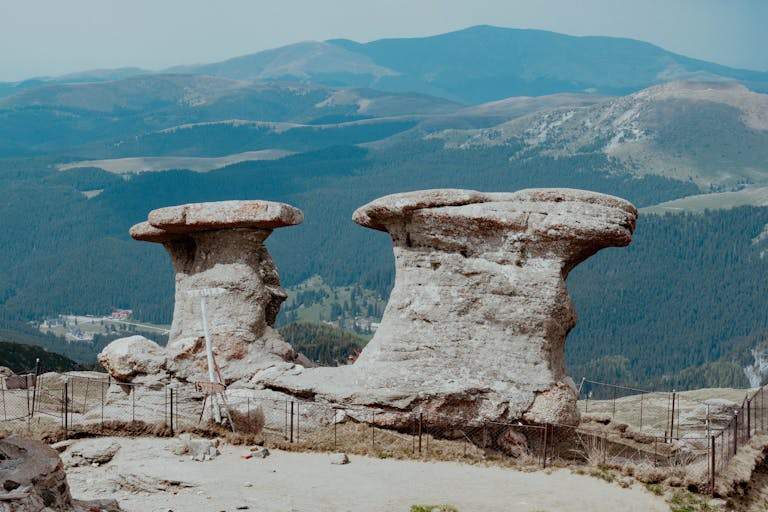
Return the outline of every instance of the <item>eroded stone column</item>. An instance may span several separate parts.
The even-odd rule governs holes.
[[[273,327],[280,306],[287,296],[281,287],[277,270],[263,242],[275,228],[299,224],[304,219],[301,211],[286,204],[263,201],[226,201],[222,202],[190,204],[163,208],[149,212],[148,221],[135,225],[130,232],[133,239],[162,243],[172,258],[175,274],[175,302],[173,320],[165,353],[165,370],[177,378],[185,380],[206,380],[207,371],[201,310],[201,295],[206,293],[207,320],[217,363],[227,383],[238,380],[275,361],[293,361],[297,355]],[[123,362],[134,348],[116,345],[112,351],[108,346],[101,358],[109,364],[115,359],[113,374],[129,372],[117,370],[117,355],[121,356]],[[154,352],[144,347],[139,352]]]
[[[356,210],[353,219],[363,226],[388,232],[393,241],[397,277],[379,328],[354,365],[348,367],[308,369],[298,374],[279,374],[273,369],[262,373],[262,379],[271,387],[327,401],[380,407],[384,412],[419,410],[435,418],[448,417],[472,423],[499,419],[546,423],[573,423],[577,420],[576,391],[564,368],[564,342],[577,319],[564,281],[573,267],[602,248],[629,245],[638,212],[629,202],[606,195],[572,189],[532,189],[511,193],[483,193],[465,190],[430,190],[385,196]]]

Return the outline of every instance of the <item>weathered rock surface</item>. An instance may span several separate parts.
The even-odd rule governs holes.
[[[194,438],[187,434],[182,434],[179,438],[178,443],[174,448],[173,452],[177,455],[188,455],[195,461],[201,462],[211,460],[221,454],[218,448],[218,439],[213,440],[198,438]]]
[[[350,461],[346,453],[335,453],[330,455],[330,463],[334,465],[344,465],[349,464]]]
[[[96,464],[100,465],[110,462],[120,449],[120,445],[116,442],[109,439],[101,439],[97,438],[84,440],[74,444],[67,452],[64,462],[67,467],[75,467]]]
[[[99,354],[98,359],[107,371],[116,379],[122,381],[128,381],[136,375],[149,375],[162,372],[165,368],[166,361],[165,350],[156,343],[140,335],[136,335],[116,340],[111,343]]]
[[[120,508],[115,500],[102,500],[87,502],[72,499],[61,459],[56,451],[41,442],[15,436],[0,440],[0,480],[2,484],[0,491],[0,510],[18,512],[82,512],[95,510],[111,512],[120,512]]]
[[[611,196],[572,189],[532,189],[511,193],[485,193],[463,190],[429,190],[382,197],[357,210],[352,218],[361,225],[388,232],[393,240],[397,278],[379,329],[353,366],[310,369],[273,367],[258,373],[254,380],[273,389],[343,405],[361,405],[381,410],[376,423],[406,427],[413,419],[404,413],[419,410],[430,423],[479,423],[496,420],[522,420],[534,423],[575,423],[578,417],[575,388],[564,367],[564,342],[577,319],[564,282],[571,269],[602,248],[630,244],[638,212],[629,202]]]
[[[162,243],[171,256],[176,276],[175,306],[169,341],[162,358],[156,347],[134,337],[116,341],[102,352],[99,359],[116,379],[129,380],[137,375],[165,371],[175,378],[188,381],[207,380],[207,366],[201,310],[201,295],[204,290],[214,290],[206,299],[208,324],[216,359],[223,377],[227,383],[251,376],[256,369],[280,362],[297,360],[297,355],[273,327],[280,305],[287,296],[281,287],[277,270],[263,242],[275,228],[299,224],[303,218],[301,211],[286,204],[263,201],[226,201],[224,202],[192,204],[163,208],[150,212],[148,220],[131,228],[131,236],[138,240]]]

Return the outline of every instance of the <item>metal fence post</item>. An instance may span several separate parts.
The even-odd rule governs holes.
[[[290,443],[293,443],[294,441],[293,437],[294,433],[294,403],[292,400],[290,403]]]
[[[547,445],[548,439],[548,431],[547,426],[545,423],[542,436],[543,436],[542,457],[542,468],[546,468]]]
[[[642,431],[643,425],[643,405],[644,395],[642,392],[640,395],[640,413],[639,430]]]
[[[675,411],[676,399],[676,392],[673,390],[672,394],[671,411],[670,435],[670,442],[674,436]]]
[[[37,392],[38,380],[40,372],[40,360],[38,357],[36,360],[35,367],[34,386],[33,390],[32,405],[32,410],[31,417],[34,417],[36,402],[37,396]]]
[[[174,392],[173,388],[169,388],[169,402],[170,408],[169,412],[170,416],[170,432],[172,437],[175,435],[174,430],[173,403],[174,405]]]
[[[104,417],[105,395],[105,384],[102,380],[101,387],[101,428],[103,431],[104,423]]]
[[[423,413],[419,413],[418,432],[418,453],[421,454],[422,452],[422,441],[423,419]]]
[[[617,392],[615,387],[613,388],[612,407],[612,419],[614,419],[616,411],[616,394]]]
[[[751,436],[751,399],[747,401],[747,416],[746,433],[746,437],[748,440]]]
[[[736,412],[734,418],[734,430],[733,443],[734,455],[736,455],[738,446],[738,412]]]
[[[136,422],[135,421],[135,396],[137,391],[137,387],[136,386],[132,386],[131,390],[132,402],[132,423]]]
[[[711,465],[711,471],[710,475],[711,479],[711,493],[714,498],[715,495],[715,473],[716,469],[715,442],[715,437],[710,435]]]
[[[64,385],[64,424],[65,436],[68,436],[69,424],[69,384],[68,380],[65,380]]]
[[[373,411],[372,414],[371,428],[372,442],[372,450],[375,450],[375,411]]]

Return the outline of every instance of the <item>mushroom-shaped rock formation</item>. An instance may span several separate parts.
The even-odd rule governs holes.
[[[177,378],[188,381],[205,379],[207,374],[201,296],[205,295],[208,325],[217,364],[227,384],[250,375],[262,365],[295,360],[296,354],[273,327],[280,306],[287,296],[281,287],[277,270],[263,242],[275,228],[300,224],[304,218],[301,211],[286,204],[264,201],[225,201],[209,203],[189,204],[158,209],[149,213],[148,220],[132,227],[130,233],[134,239],[162,243],[172,258],[175,274],[175,307],[166,353],[165,370]],[[129,366],[141,371],[140,365],[131,363],[133,356],[148,351],[155,355],[157,350],[146,343],[133,342],[122,347],[107,347],[100,357],[107,368],[124,369]],[[125,371],[112,375],[119,379],[124,377]]]
[[[474,424],[497,420],[521,420],[533,423],[574,423],[578,418],[575,387],[564,368],[564,342],[577,319],[564,281],[573,267],[604,247],[629,245],[638,213],[632,204],[611,196],[573,189],[531,189],[510,193],[483,193],[466,190],[429,190],[391,195],[376,200],[356,210],[352,219],[363,226],[389,232],[394,244],[397,277],[379,329],[353,365],[337,368],[318,368],[284,372],[272,367],[255,377],[270,388],[330,402],[368,406],[381,412],[376,422],[404,427],[409,411],[419,410],[430,423],[458,422]]]

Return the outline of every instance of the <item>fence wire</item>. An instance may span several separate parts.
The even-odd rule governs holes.
[[[524,424],[519,422],[469,421],[459,415],[443,415],[417,410],[406,412],[380,411],[359,407],[347,407],[297,399],[265,398],[265,393],[247,389],[228,389],[224,395],[233,430],[245,433],[258,433],[266,442],[302,449],[372,453],[381,456],[423,457],[448,459],[518,461],[545,467],[557,459],[576,459],[604,465],[617,460],[666,467],[698,467],[714,493],[716,476],[723,471],[741,446],[766,428],[765,388],[761,388],[743,401],[725,422],[711,421],[708,408],[703,426],[681,422],[681,404],[690,401],[697,407],[707,405],[674,392],[662,393],[585,380],[581,381],[579,406],[584,418],[598,419],[578,426],[554,424]],[[202,427],[213,417],[211,398],[191,385],[137,385],[113,381],[107,374],[80,375],[48,373],[0,378],[1,425],[7,430],[59,427],[68,433],[91,432],[118,425],[151,433],[160,429],[169,435]]]

